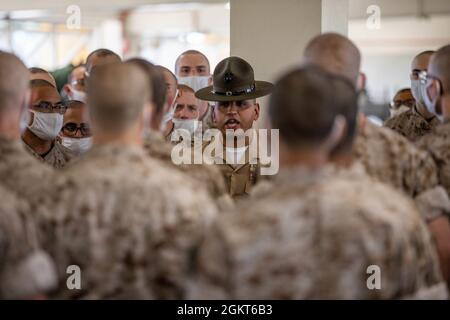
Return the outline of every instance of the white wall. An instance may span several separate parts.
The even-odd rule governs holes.
[[[381,16],[381,28],[377,30],[367,29],[366,20],[350,20],[349,25],[349,37],[356,42],[362,53],[362,69],[367,75],[369,93],[379,102],[390,100],[397,90],[404,87],[409,87],[409,81],[410,63],[413,57],[418,53],[425,50],[435,50],[442,46],[450,43],[450,16],[444,15],[440,16],[433,16],[427,19],[415,17],[388,18]]]

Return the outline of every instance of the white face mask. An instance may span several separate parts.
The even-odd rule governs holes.
[[[411,109],[407,106],[403,105],[402,105],[396,109],[390,109],[391,118],[392,117],[393,117],[402,113]]]
[[[78,155],[86,152],[91,148],[92,144],[92,137],[80,138],[62,137],[61,140],[61,144],[73,152]]]
[[[414,99],[422,105],[424,105],[423,90],[424,85],[423,85],[421,80],[411,80],[411,91],[414,98]]]
[[[75,100],[86,103],[86,93],[82,91],[77,90],[72,87],[71,88],[71,93],[68,94],[68,95],[71,100]]]
[[[161,123],[160,131],[163,132],[164,132],[167,126],[167,122],[173,118],[174,108],[179,94],[179,90],[177,89],[173,100],[167,113],[164,115],[162,120]]]
[[[173,118],[172,121],[174,125],[174,130],[179,129],[184,129],[188,131],[192,135],[198,129],[199,121],[196,119],[179,119]]]
[[[425,106],[428,111],[429,112],[437,117],[440,122],[444,122],[444,116],[441,114],[437,112],[436,107],[438,103],[439,97],[437,97],[433,100],[431,100],[427,91],[427,86],[425,85],[423,86],[422,87],[422,93],[424,101]]]
[[[29,121],[29,117],[30,117],[28,109],[24,109],[24,111],[22,111],[20,118],[20,130],[21,134],[25,131],[28,126]]]
[[[32,124],[28,127],[30,131],[40,138],[44,140],[50,141],[54,140],[61,130],[63,125],[63,115],[58,113],[44,113],[32,110],[29,111],[34,114],[34,118]]]
[[[181,77],[177,77],[179,83],[188,86],[194,90],[195,91],[197,91],[208,86],[209,82],[210,76],[195,76]]]

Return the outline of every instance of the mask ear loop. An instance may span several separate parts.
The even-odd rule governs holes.
[[[338,143],[342,140],[346,126],[346,121],[345,117],[341,115],[337,115],[334,120],[332,129],[331,130],[326,142],[324,144],[323,148],[328,152],[334,149]]]
[[[440,103],[438,103],[438,101],[442,95],[443,93],[442,84],[441,86],[441,81],[438,79],[434,79],[436,82],[436,88],[437,94],[435,108],[436,113],[437,113],[442,116],[443,115],[442,111],[442,107]]]
[[[29,126],[30,116],[29,104],[31,99],[31,95],[30,90],[27,90],[27,91],[23,100],[21,111],[20,120],[20,128],[21,134],[25,131],[28,126]]]

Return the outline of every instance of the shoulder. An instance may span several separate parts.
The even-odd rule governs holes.
[[[426,150],[430,150],[431,151],[436,148],[441,149],[439,148],[445,147],[443,148],[450,146],[450,123],[445,123],[447,124],[442,124],[437,126],[432,132],[418,140],[417,146]]]
[[[410,110],[408,110],[406,111],[401,113],[395,116],[390,118],[385,121],[384,126],[392,129],[393,128],[397,127],[398,125],[402,124],[406,121],[407,121],[413,117],[414,117],[414,112]]]

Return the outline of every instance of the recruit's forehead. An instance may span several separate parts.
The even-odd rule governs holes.
[[[42,101],[46,101],[54,103],[60,102],[61,98],[56,89],[52,87],[48,86],[43,86],[41,87],[34,88],[30,91],[32,92],[33,102]]]
[[[54,78],[53,77],[50,73],[45,72],[31,73],[30,71],[30,81],[33,80],[44,80],[56,87],[56,83]]]
[[[180,90],[180,93],[178,98],[177,99],[177,103],[180,104],[191,104],[196,105],[198,104],[198,100],[195,96],[194,92],[193,92],[186,90]]]
[[[94,54],[89,60],[89,68],[88,72],[92,72],[93,68],[96,67],[107,64],[112,63],[116,63],[121,61],[117,58],[117,56],[111,54],[107,55],[102,55]]]
[[[179,63],[178,67],[181,68],[184,66],[193,67],[203,66],[208,67],[208,62],[205,57],[201,54],[197,54],[196,53],[192,54],[184,54],[180,56]]]
[[[84,67],[80,66],[73,69],[72,74],[71,73],[73,79],[80,79],[84,77],[84,72],[85,74],[86,68]]]
[[[81,104],[74,107],[69,107],[64,115],[64,123],[70,123],[68,122],[79,123],[84,123],[88,122],[88,116],[86,106],[85,104]]]
[[[427,70],[430,59],[432,55],[432,53],[427,53],[416,56],[411,63],[411,70],[417,69],[418,70]]]

